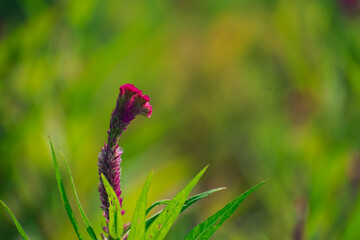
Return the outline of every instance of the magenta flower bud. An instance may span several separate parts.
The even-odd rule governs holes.
[[[142,115],[150,117],[153,109],[149,103],[149,96],[143,95],[141,91],[131,84],[125,84],[120,87],[120,91],[115,108],[111,116],[110,125],[108,132],[108,139],[98,156],[98,169],[100,177],[99,190],[101,205],[104,217],[109,221],[109,203],[107,194],[101,178],[101,173],[105,176],[113,188],[119,200],[121,207],[123,200],[121,196],[120,180],[121,170],[120,166],[122,150],[117,143],[122,133],[128,126],[133,119],[138,115]],[[125,214],[123,210],[121,214]]]

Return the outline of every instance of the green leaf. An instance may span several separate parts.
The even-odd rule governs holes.
[[[204,173],[208,167],[205,167],[201,172],[197,174],[195,178],[181,191],[173,198],[167,206],[149,227],[146,232],[146,239],[156,240],[160,240],[164,239],[170,228],[180,213],[183,206],[190,192],[197,183]]]
[[[202,193],[195,195],[190,198],[185,202],[183,207],[181,211],[182,212],[192,205],[193,204],[202,199],[208,196],[213,193],[226,189],[225,187],[219,187],[221,188],[212,189]]]
[[[122,216],[121,211],[121,207],[117,196],[111,185],[103,174],[101,174],[102,181],[104,185],[106,191],[108,195],[109,203],[109,225],[108,227],[110,236],[116,240],[116,239],[120,239],[124,229],[124,225]]]
[[[148,214],[154,207],[162,205],[168,205],[171,200],[172,199],[162,199],[164,200],[160,200],[155,202],[146,210],[146,214]]]
[[[265,180],[254,187],[239,196],[229,203],[223,208],[208,218],[208,219],[194,227],[187,235],[184,240],[202,240],[209,239],[212,234],[219,228],[226,219],[230,217],[246,197],[249,195],[256,189],[265,183]]]
[[[221,188],[212,189],[202,193],[195,195],[191,197],[187,200],[186,201],[183,206],[180,213],[181,213],[193,204],[202,199],[208,196],[213,193],[226,189],[225,187],[221,187]],[[168,199],[163,199],[165,200],[161,200],[154,203],[147,209],[147,213],[156,206],[161,205],[166,205],[171,201]],[[159,216],[161,212],[155,214],[146,221],[146,227],[147,227]]]
[[[145,228],[146,212],[147,196],[151,181],[151,180],[153,173],[151,173],[147,179],[147,180],[143,188],[140,196],[138,199],[132,220],[133,226],[130,232],[129,233],[128,240],[141,240],[145,239]]]
[[[61,197],[66,210],[68,216],[70,220],[79,239],[84,239],[79,231],[79,227],[75,218],[72,210],[70,205],[64,188],[62,179],[61,175],[56,158],[55,153],[51,139],[49,136],[49,140],[51,148],[53,159],[55,171],[56,178]]]
[[[76,202],[78,207],[84,223],[86,227],[87,231],[92,239],[97,240],[96,234],[95,233],[91,225],[89,220],[86,215],[83,209],[78,196],[75,186],[72,174],[69,166],[67,162],[65,157],[62,152],[60,152],[63,158],[64,164],[65,162],[66,167],[70,180],[74,193],[76,198]]]
[[[13,213],[1,199],[0,202],[7,211],[8,213],[11,217],[17,229],[21,236],[24,240],[29,240],[29,239],[24,230]]]

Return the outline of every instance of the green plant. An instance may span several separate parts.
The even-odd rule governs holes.
[[[115,109],[112,114],[108,134],[108,141],[101,150],[98,163],[100,180],[99,187],[100,199],[102,203],[101,207],[106,221],[106,226],[102,228],[105,232],[101,234],[101,239],[105,240],[127,240],[143,239],[160,240],[164,239],[177,218],[182,212],[195,203],[211,194],[224,189],[225,188],[217,188],[189,197],[191,191],[206,171],[207,166],[198,173],[175,197],[155,202],[147,208],[147,197],[153,173],[150,174],[145,183],[141,193],[138,199],[131,223],[124,224],[121,193],[120,184],[120,175],[121,171],[120,167],[122,150],[118,144],[118,139],[133,119],[138,115],[144,115],[150,117],[152,110],[148,96],[142,94],[134,85],[127,84],[120,87],[120,92]],[[237,197],[217,212],[204,221],[193,228],[185,237],[186,240],[203,239],[207,239],[223,224],[226,219],[230,217],[239,206],[245,198],[262,185],[264,181]],[[56,179],[62,200],[69,218],[79,239],[83,238],[67,197],[52,141],[49,136],[50,145],[54,164]],[[65,157],[63,157],[69,179],[76,198],[76,202],[89,236],[94,240],[100,239],[96,234],[80,203],[70,169]],[[2,201],[0,201],[12,218],[19,232],[23,239],[29,239],[25,232],[12,212]],[[146,217],[150,210],[159,205],[167,205],[164,209],[149,218]]]

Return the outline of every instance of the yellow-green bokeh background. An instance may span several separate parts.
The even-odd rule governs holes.
[[[224,185],[229,189],[216,194],[192,207],[178,219],[167,239],[180,239],[197,223],[206,218],[242,192],[264,179],[270,178],[269,182],[250,196],[212,239],[295,239],[302,234],[305,239],[360,239],[360,200],[358,196],[360,172],[360,21],[357,6],[348,8],[340,2],[359,2],[342,0],[269,0],[249,1],[243,0],[163,1],[126,0],[118,1],[101,0],[58,1],[32,0],[0,2],[0,197],[13,210],[31,239],[76,239],[75,234],[68,220],[57,189],[47,136],[51,135],[58,154],[61,149],[69,161],[81,201],[94,227],[99,232],[102,219],[97,192],[97,155],[106,138],[110,115],[121,84],[132,83],[150,96],[154,112],[151,118],[138,117],[123,135],[120,143],[124,150],[123,159],[122,182],[126,219],[130,220],[142,183],[153,168],[155,176],[149,193],[149,201],[172,197],[205,165],[211,165],[193,193]],[[19,239],[16,229],[4,209],[0,209],[0,239]],[[71,202],[76,209],[70,186],[66,183]]]

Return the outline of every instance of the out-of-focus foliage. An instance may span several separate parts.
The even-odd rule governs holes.
[[[264,179],[270,178],[268,184],[245,202],[238,212],[214,235],[214,239],[311,239],[360,239],[360,207],[359,191],[360,169],[360,24],[358,0],[276,1],[213,0],[201,1],[128,1],[88,0],[74,1],[26,0],[2,0],[0,6],[0,197],[14,212],[31,239],[72,239],[76,237],[62,204],[56,185],[47,137],[51,134],[56,149],[62,149],[69,160],[82,204],[93,226],[100,226],[102,219],[97,190],[97,155],[106,138],[110,114],[121,84],[132,83],[149,95],[154,111],[151,119],[137,118],[122,136],[121,144],[124,149],[122,180],[126,221],[130,221],[142,185],[151,168],[155,170],[148,202],[171,197],[203,166],[211,164],[201,183],[193,193],[220,186],[230,188],[220,194],[215,194],[179,218],[167,239],[179,239],[197,223],[211,215],[240,193]],[[0,237],[6,239],[18,239],[16,229],[5,211],[0,212]],[[72,200],[70,183],[65,183]]]

